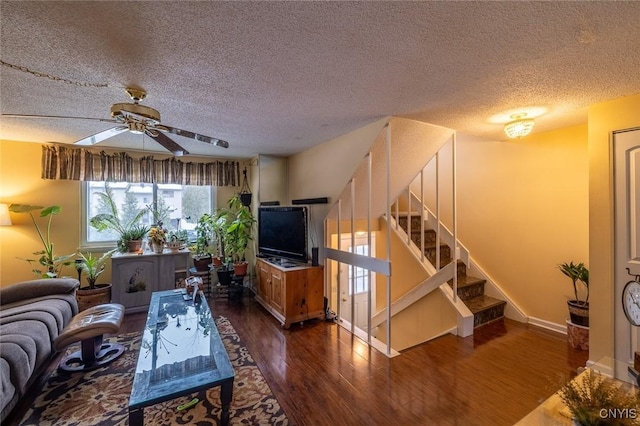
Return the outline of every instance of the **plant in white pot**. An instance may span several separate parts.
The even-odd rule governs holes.
[[[99,257],[94,256],[90,251],[86,255],[79,251],[76,261],[76,266],[79,271],[79,279],[81,272],[85,274],[86,280],[89,286],[80,287],[76,293],[76,298],[78,302],[78,306],[81,311],[93,306],[106,303],[110,303],[111,299],[111,283],[101,284],[96,284],[97,279],[105,270],[107,262],[116,250],[115,248],[103,254]]]
[[[557,266],[563,274],[571,279],[574,292],[574,299],[567,301],[571,322],[574,324],[586,327],[589,327],[589,272],[583,263],[574,264],[573,262],[565,263]],[[582,283],[583,290],[579,291],[578,282]],[[579,297],[581,293],[584,294],[584,298]]]

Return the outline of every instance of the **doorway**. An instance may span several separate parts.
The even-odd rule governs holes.
[[[366,332],[369,324],[368,318],[369,306],[368,301],[372,300],[372,307],[375,307],[375,274],[364,268],[354,266],[348,264],[340,263],[340,313],[341,319],[349,322]],[[356,235],[352,244],[351,234],[343,234],[341,237],[341,245],[345,250],[359,255],[370,256],[370,253],[375,253],[375,235],[371,234],[371,244],[369,247],[367,235]],[[352,299],[353,301],[353,315],[354,319],[352,321]],[[371,299],[369,299],[369,292],[371,292]]]
[[[622,305],[622,291],[627,282],[634,280],[636,276],[640,275],[640,128],[613,132],[614,168],[615,220],[614,232],[615,248],[614,275],[615,279],[614,290],[614,304],[615,358],[621,361],[632,361],[634,352],[639,350],[640,327],[632,327],[624,313]]]

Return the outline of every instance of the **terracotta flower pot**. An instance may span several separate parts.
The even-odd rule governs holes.
[[[112,284],[108,283],[106,284],[96,284],[94,289],[90,289],[88,286],[80,288],[76,291],[76,299],[78,303],[79,312],[85,310],[93,306],[110,303],[111,301],[111,290]]]
[[[234,263],[234,274],[237,276],[244,276],[247,274],[248,264],[247,262],[237,262],[239,263]]]

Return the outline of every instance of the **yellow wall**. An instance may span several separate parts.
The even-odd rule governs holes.
[[[57,181],[41,179],[41,145],[34,143],[24,143],[9,141],[0,141],[0,202],[7,203],[39,205],[43,206],[58,205],[62,207],[62,212],[52,218],[51,237],[55,245],[54,253],[58,255],[75,253],[80,240],[80,212],[79,207],[80,183],[76,181]],[[36,278],[27,262],[17,258],[34,258],[32,253],[43,248],[28,214],[11,214],[13,226],[0,228],[0,286],[6,286],[18,281]],[[77,276],[74,269],[66,268],[61,273],[71,276]],[[36,219],[41,225],[41,229],[46,228],[46,222],[38,217],[39,212],[36,212]]]
[[[588,262],[588,182],[587,125],[582,125],[548,132],[537,133],[525,138],[512,141],[490,142],[459,138],[458,153],[458,211],[459,239],[469,250],[472,257],[520,307],[528,316],[562,325],[568,315],[566,300],[574,298],[571,281],[557,270],[557,265],[565,261]]]
[[[618,302],[614,299],[613,234],[613,204],[610,138],[612,131],[640,126],[640,94],[594,105],[589,108],[588,116],[589,122],[588,134],[589,142],[589,228],[590,232],[589,249],[591,294],[590,311],[590,359],[595,361],[604,356],[613,356],[615,338],[625,338],[625,336],[615,336],[613,322],[614,308]]]

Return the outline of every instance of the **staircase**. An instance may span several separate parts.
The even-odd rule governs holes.
[[[474,318],[474,328],[504,317],[504,310],[506,302],[484,294],[484,287],[486,280],[467,275],[467,267],[460,259],[457,264],[457,281],[458,287],[457,294],[473,314]],[[434,266],[436,263],[436,255],[437,251],[436,234],[435,230],[431,229],[424,229],[424,246],[425,256]],[[421,227],[420,216],[411,216],[411,239],[417,247],[421,247],[420,237]],[[440,242],[440,268],[451,262],[451,248],[447,245]],[[407,232],[407,224],[408,220],[406,215],[400,215],[398,219],[398,225]],[[453,286],[453,280],[450,280],[448,285]]]

